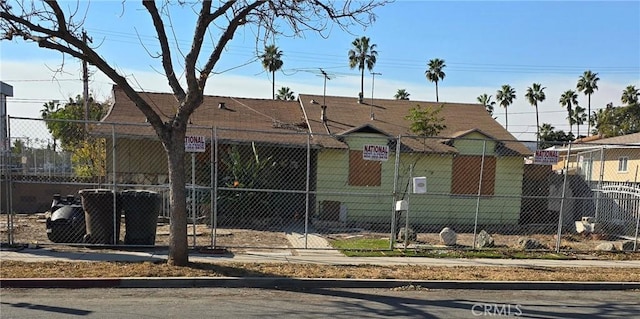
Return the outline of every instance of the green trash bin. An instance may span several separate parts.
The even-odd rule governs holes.
[[[123,210],[125,221],[125,232],[124,245],[154,245],[155,241],[158,217],[161,209],[161,198],[158,192],[144,190],[127,190],[121,192],[121,203]]]
[[[113,245],[118,244],[120,230],[121,212],[119,195],[112,190],[108,189],[85,189],[79,191],[81,198],[82,206],[85,212],[86,234],[84,238],[84,243],[95,244]]]

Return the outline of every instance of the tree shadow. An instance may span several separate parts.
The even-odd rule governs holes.
[[[394,316],[422,318],[441,318],[443,313],[456,318],[479,317],[488,317],[514,316],[528,318],[561,318],[594,319],[634,317],[640,313],[640,305],[631,303],[623,304],[617,304],[605,302],[593,302],[586,305],[567,305],[538,303],[533,301],[517,304],[513,303],[509,304],[509,300],[499,300],[489,303],[483,291],[478,290],[478,299],[453,299],[449,298],[435,299],[429,299],[428,292],[433,294],[434,290],[424,290],[425,298],[417,298],[401,296],[394,296],[392,292],[385,295],[368,293],[364,290],[349,290],[320,288],[314,289],[274,288],[278,290],[346,299],[351,301],[341,301],[336,303],[334,317],[367,313],[367,317],[390,317]],[[380,306],[372,306],[371,303],[376,303]],[[486,305],[490,306],[488,310],[484,309]]]
[[[73,308],[53,306],[20,302],[18,303],[0,302],[0,304],[12,307],[18,308],[22,308],[46,312],[51,312],[61,314],[79,316],[86,316],[92,313],[92,311],[77,309]]]

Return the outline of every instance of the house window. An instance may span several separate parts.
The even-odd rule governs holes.
[[[363,160],[363,151],[349,151],[349,185],[354,186],[381,186],[381,162],[377,161]]]
[[[618,172],[627,172],[628,166],[628,157],[619,157],[618,168]]]
[[[482,168],[482,182],[480,195],[494,195],[496,167],[496,157],[484,157],[484,165],[482,162],[482,156],[457,156],[453,158],[452,175],[451,193],[457,195],[477,195],[480,178],[480,172]]]

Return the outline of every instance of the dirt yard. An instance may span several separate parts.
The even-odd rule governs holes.
[[[216,247],[233,247],[235,252],[240,252],[250,249],[274,249],[278,250],[291,248],[290,244],[283,232],[262,230],[240,229],[230,229],[226,228],[216,230],[215,243]],[[49,240],[46,231],[46,214],[16,215],[13,220],[14,228],[14,243],[19,244],[33,244],[46,245],[57,244]],[[212,229],[207,225],[197,225],[194,229],[193,224],[189,224],[187,229],[188,235],[188,244],[193,247],[195,238],[195,247],[212,247]],[[156,240],[155,242],[157,246],[168,246],[169,242],[169,225],[164,223],[159,223],[156,232]],[[7,216],[0,216],[0,234],[2,242],[7,242],[8,237]],[[120,229],[120,242],[124,241],[125,230],[125,226],[122,222]]]
[[[216,230],[215,247],[221,247],[232,248],[239,253],[246,250],[260,249],[279,250],[292,248],[291,244],[287,239],[283,230],[263,230],[228,228],[221,228]],[[27,215],[14,215],[14,243],[23,244],[35,243],[40,244],[55,244],[48,239],[46,232],[46,214],[31,214]],[[565,251],[593,251],[601,243],[610,242],[619,247],[626,239],[616,238],[607,238],[574,234],[564,234],[561,241],[561,249]],[[496,248],[518,248],[518,240],[522,237],[535,239],[548,249],[555,250],[556,244],[556,235],[552,234],[530,233],[526,235],[492,234]],[[212,247],[212,229],[207,225],[198,225],[188,224],[188,245],[194,245],[195,236],[195,247]],[[361,229],[348,229],[341,232],[328,232],[323,236],[328,239],[363,238],[389,238],[389,233],[368,232]],[[442,244],[438,233],[418,233],[416,242],[412,242],[413,247],[421,247],[438,246]],[[156,246],[167,246],[169,238],[169,224],[159,223],[156,232]],[[457,248],[469,248],[473,246],[474,237],[472,233],[458,233],[457,238]],[[8,240],[7,216],[3,214],[0,218],[0,234],[2,243]],[[120,242],[124,240],[125,227],[122,223],[120,237]]]

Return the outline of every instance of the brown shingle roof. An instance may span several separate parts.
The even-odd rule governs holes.
[[[293,133],[310,131],[313,135],[312,143],[323,147],[342,148],[347,147],[337,136],[361,130],[372,130],[392,137],[403,136],[403,146],[416,151],[447,153],[458,152],[455,148],[444,142],[461,137],[475,131],[502,142],[508,153],[525,155],[532,153],[526,146],[519,142],[507,131],[479,104],[443,103],[403,100],[376,99],[372,105],[367,102],[359,105],[356,98],[300,94],[299,101],[286,101],[215,96],[204,96],[203,104],[192,114],[190,128],[187,134],[211,136],[210,127],[216,127],[218,136],[222,140],[241,142],[253,141],[271,143],[306,145],[306,135]],[[139,123],[139,125],[119,125],[116,134],[155,138],[155,134],[142,113],[120,88],[114,85],[113,92],[114,102],[108,114],[102,121],[109,123]],[[425,139],[412,137],[416,135],[409,130],[410,122],[405,118],[410,108],[419,104],[424,107],[444,106],[440,114],[444,119],[446,127],[437,137]],[[141,93],[142,97],[149,103],[154,110],[168,118],[174,114],[177,104],[173,95],[168,93]],[[310,101],[326,101],[326,124],[321,121],[321,104]],[[104,134],[110,134],[111,130],[109,126],[96,129]],[[369,118],[372,110],[375,119]],[[224,108],[219,107],[220,103],[224,103]]]
[[[296,132],[306,132],[306,126],[299,102],[264,99],[253,99],[216,96],[205,96],[202,105],[190,116],[191,128],[187,134],[211,136],[211,130],[201,129],[195,127],[217,127],[218,137],[224,140],[240,141],[255,141],[306,145],[306,136],[301,134],[290,134]],[[117,133],[132,136],[156,136],[149,124],[145,124],[146,119],[144,115],[126,95],[123,90],[114,85],[113,90],[114,102],[108,114],[102,121],[112,123],[140,123],[142,126],[118,126]],[[177,107],[177,102],[173,95],[168,93],[141,93],[142,97],[146,100],[157,113],[164,115],[167,119],[174,114]],[[224,108],[219,107],[220,103],[224,103]]]
[[[436,138],[424,140],[420,138],[403,138],[403,144],[417,151],[425,150],[435,152],[457,152],[454,148],[440,142],[444,139],[460,138],[473,131],[478,131],[482,134],[499,141],[504,142],[504,146],[516,153],[524,155],[532,153],[527,147],[518,141],[486,112],[485,108],[479,104],[445,103],[405,100],[375,99],[372,106],[368,100],[359,105],[356,98],[299,94],[299,98],[308,119],[309,127],[314,136],[314,141],[327,147],[344,147],[344,144],[338,142],[326,134],[339,134],[361,126],[367,123],[372,127],[393,136],[415,136],[410,130],[410,121],[404,118],[409,114],[409,109],[418,105],[425,107],[437,107],[443,104],[443,108],[439,115],[443,117],[446,127]],[[326,127],[321,120],[321,102],[326,100]],[[370,115],[371,111],[374,115],[374,120]]]
[[[635,133],[619,136],[608,138],[603,138],[591,141],[588,141],[584,143],[595,144],[640,144],[640,131],[639,133]]]

